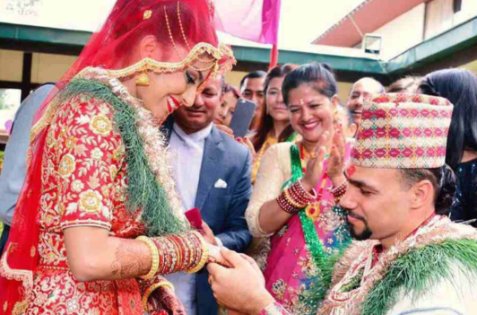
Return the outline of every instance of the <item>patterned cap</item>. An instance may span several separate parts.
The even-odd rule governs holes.
[[[425,95],[405,94],[382,94],[374,97],[365,104],[362,114],[362,121],[359,128],[352,154],[352,163],[357,166],[377,168],[435,168],[443,166],[445,162],[447,138],[452,114],[453,106],[448,100],[444,98]]]

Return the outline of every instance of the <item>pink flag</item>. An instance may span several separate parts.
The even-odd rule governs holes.
[[[215,11],[215,23],[217,30],[244,39],[266,44],[271,44],[276,45],[278,41],[278,32],[281,0],[213,0]]]

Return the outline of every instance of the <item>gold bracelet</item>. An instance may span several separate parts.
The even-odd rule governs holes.
[[[139,277],[145,280],[147,280],[151,279],[155,276],[158,271],[159,267],[159,252],[156,246],[153,241],[149,238],[145,236],[140,236],[135,239],[141,241],[147,244],[151,252],[151,267],[149,271],[146,275]]]
[[[197,265],[186,272],[190,273],[195,273],[202,269],[204,267],[208,260],[209,256],[208,246],[203,238],[199,233],[195,231],[191,233],[194,234],[199,238],[201,244],[202,252],[201,257]]]
[[[149,311],[148,306],[148,300],[151,294],[157,289],[161,287],[165,287],[171,289],[173,292],[174,290],[174,286],[169,281],[165,280],[162,280],[157,283],[154,284],[147,288],[142,299],[144,310]]]
[[[285,198],[289,204],[293,206],[293,207],[297,209],[301,209],[305,207],[306,207],[306,203],[305,205],[301,204],[297,201],[291,196],[289,191],[288,188],[284,190],[283,191]]]

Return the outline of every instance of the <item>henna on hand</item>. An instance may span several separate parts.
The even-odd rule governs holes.
[[[146,245],[140,241],[128,240],[123,240],[117,247],[115,253],[115,258],[111,266],[111,271],[114,277],[119,279],[132,278],[147,274],[151,266],[151,255]]]

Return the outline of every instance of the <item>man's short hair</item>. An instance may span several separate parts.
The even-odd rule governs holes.
[[[240,88],[241,90],[244,84],[246,79],[264,78],[266,76],[266,72],[261,70],[258,70],[250,72],[243,77],[240,82]]]
[[[436,213],[442,215],[447,215],[452,204],[456,188],[456,177],[453,171],[447,164],[439,168],[423,169],[399,169],[401,174],[403,183],[408,187],[409,187],[423,180],[428,180],[432,183],[434,190],[434,204]]]
[[[363,77],[361,78],[355,82],[354,82],[351,90],[350,93],[352,92],[354,87],[356,84],[361,82],[362,81],[366,81],[364,80],[370,81],[376,84],[379,88],[377,92],[378,93],[384,93],[385,91],[385,87],[377,80],[372,77]]]

